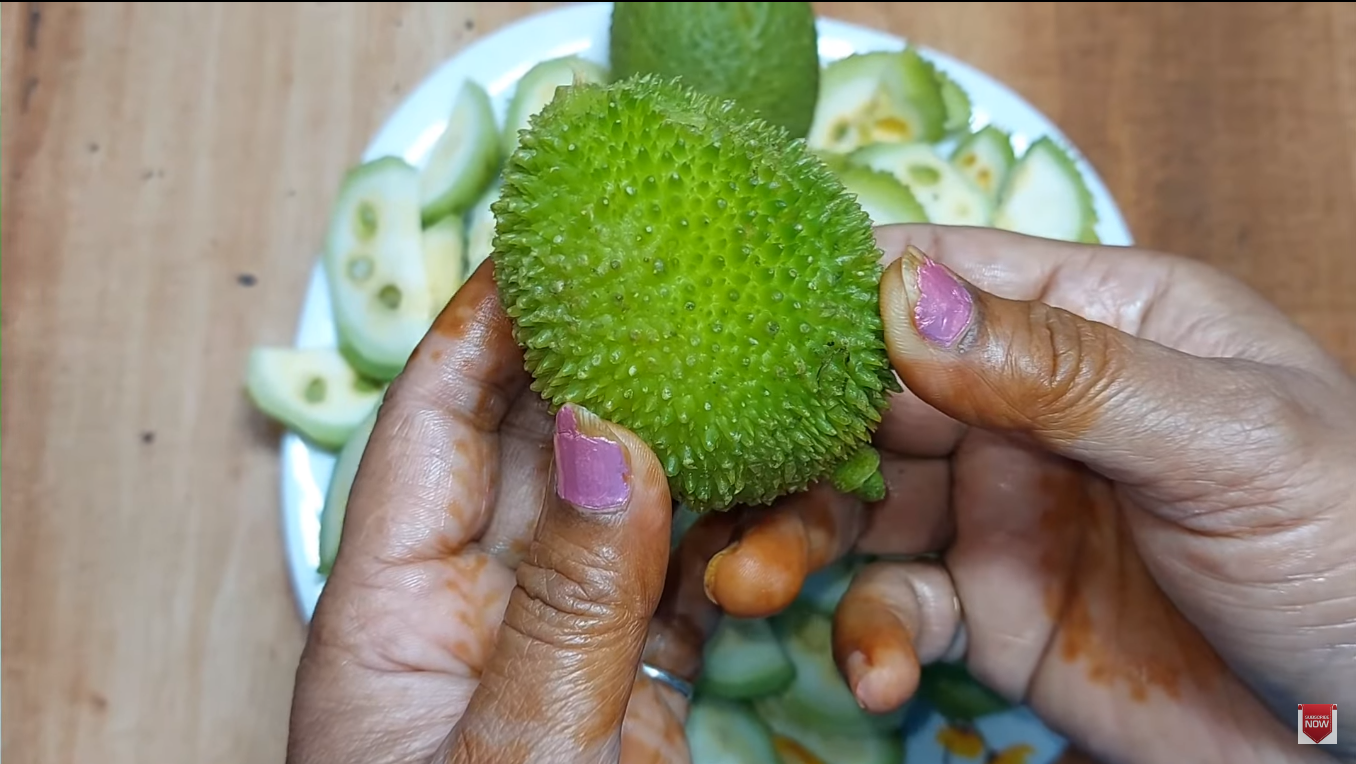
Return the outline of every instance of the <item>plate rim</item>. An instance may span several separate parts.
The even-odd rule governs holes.
[[[816,25],[821,41],[821,61],[826,57],[825,42],[849,38],[858,42],[843,41],[845,52],[913,47],[944,70],[984,84],[983,89],[995,94],[1044,128],[1042,133],[1054,139],[1071,154],[1098,205],[1099,226],[1106,246],[1133,246],[1134,240],[1118,203],[1092,162],[1052,119],[1004,81],[951,55],[922,44],[912,44],[907,36],[842,20],[831,15],[817,14]],[[445,123],[422,127],[419,141],[401,140],[400,132],[448,75],[468,60],[491,55],[504,41],[540,29],[548,40],[554,27],[570,30],[598,22],[593,17],[611,12],[611,2],[591,2],[563,6],[519,18],[470,43],[432,68],[386,115],[364,148],[359,162],[394,154],[416,163],[442,130]],[[285,432],[280,440],[279,519],[282,525],[283,552],[292,599],[304,626],[308,629],[325,582],[308,556],[308,547],[318,545],[319,517],[307,518],[306,503],[322,507],[327,487],[311,471],[316,461],[333,463],[334,456],[313,447],[293,432]],[[317,256],[299,308],[292,344],[297,347],[333,344],[333,319],[316,331],[312,315],[329,311],[328,288]],[[565,44],[542,46],[520,57],[512,72],[486,84],[496,108],[496,118],[502,121],[504,105],[496,95],[537,62],[572,53],[584,54],[589,48],[602,47],[596,33],[591,33],[587,45],[581,50]],[[407,148],[393,152],[389,147],[403,143]],[[978,107],[991,102],[975,98]],[[300,494],[311,494],[304,503]],[[569,38],[556,32],[557,39]]]

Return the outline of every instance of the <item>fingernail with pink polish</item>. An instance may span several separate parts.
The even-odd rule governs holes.
[[[956,343],[970,324],[974,314],[973,298],[967,289],[944,267],[930,259],[924,259],[917,269],[918,296],[914,311],[914,318],[917,329],[924,338],[937,345],[948,347]]]
[[[594,417],[588,412],[568,404],[561,407],[556,416],[555,449],[557,484],[557,492],[562,500],[580,509],[598,512],[615,511],[625,506],[629,497],[629,470],[622,446],[613,440],[581,431],[581,418],[588,424]],[[586,426],[584,429],[595,431],[600,428]]]

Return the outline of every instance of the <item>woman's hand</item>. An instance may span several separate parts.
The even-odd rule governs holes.
[[[705,578],[712,597],[735,615],[764,616],[789,604],[805,575],[849,549],[894,555],[945,551],[944,562],[881,562],[861,572],[840,605],[835,622],[835,657],[861,702],[874,711],[889,710],[913,695],[920,663],[963,654],[973,674],[1011,699],[1026,701],[1052,725],[1107,761],[1235,762],[1297,760],[1356,750],[1356,734],[1342,734],[1337,747],[1298,747],[1293,719],[1297,702],[1356,705],[1356,383],[1312,340],[1254,293],[1200,263],[1136,250],[1060,244],[989,230],[901,226],[879,230],[878,239],[892,261],[881,282],[882,309],[891,359],[909,391],[895,399],[878,435],[890,495],[868,512],[853,500],[823,489],[784,500],[712,561]]]
[[[288,753],[289,764],[360,762],[569,763],[632,761],[687,764],[683,723],[688,705],[682,694],[637,674],[641,660],[691,681],[717,612],[701,593],[702,563],[729,540],[730,530],[719,521],[688,537],[673,563],[689,575],[674,574],[661,604],[669,558],[671,502],[663,472],[650,450],[629,432],[568,406],[553,421],[530,383],[486,264],[476,272],[438,319],[385,400],[352,490],[338,559],[316,610],[297,678]]]

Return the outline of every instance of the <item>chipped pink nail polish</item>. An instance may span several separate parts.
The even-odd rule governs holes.
[[[944,267],[926,258],[917,270],[918,297],[914,312],[915,325],[922,336],[937,345],[948,348],[959,339],[971,322],[974,312],[973,299],[968,290]]]
[[[556,463],[557,492],[561,499],[578,508],[597,512],[614,511],[623,507],[629,498],[628,467],[621,445],[606,438],[587,435],[579,430],[579,414],[572,405],[561,406],[556,416],[556,430],[554,439]]]

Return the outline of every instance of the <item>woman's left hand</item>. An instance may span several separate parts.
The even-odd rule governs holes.
[[[439,317],[386,397],[353,487],[337,561],[317,607],[297,676],[287,760],[291,764],[463,762],[469,764],[626,762],[688,763],[683,726],[688,704],[682,694],[637,672],[642,660],[691,682],[699,668],[701,647],[719,615],[702,590],[704,562],[730,539],[726,521],[717,517],[686,537],[669,576],[671,502],[664,473],[651,451],[631,433],[570,406],[552,420],[526,373],[486,262]]]

